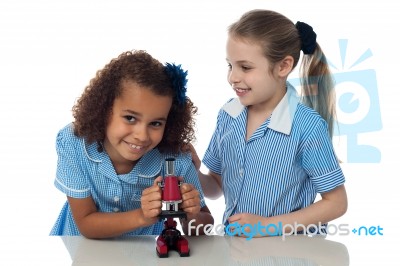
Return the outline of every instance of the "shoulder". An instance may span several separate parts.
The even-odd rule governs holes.
[[[327,131],[327,124],[325,120],[320,116],[318,112],[311,108],[301,103],[299,103],[296,111],[295,118],[293,122],[293,127],[299,132],[306,135],[310,134],[316,130],[325,131]]]
[[[70,123],[60,130],[57,135],[56,142],[56,149],[59,155],[71,157],[87,158],[93,161],[99,161],[100,156],[97,150],[97,144],[95,143],[89,144],[85,142],[84,138],[76,136],[74,133],[73,125],[74,124]]]
[[[217,125],[224,127],[224,125],[229,125],[232,121],[236,120],[245,109],[245,105],[244,107],[240,102],[238,98],[230,98],[220,109],[217,118]]]
[[[296,111],[295,120],[298,122],[306,123],[307,122],[323,122],[324,120],[319,114],[318,112],[311,108],[301,103],[299,103]]]
[[[235,118],[246,108],[240,102],[238,98],[232,98],[226,102],[222,107],[220,110],[220,113],[224,114],[233,118]]]
[[[76,144],[82,142],[81,138],[77,137],[74,133],[73,126],[72,122],[61,129],[59,131],[56,138],[57,146],[67,143],[69,144],[67,145]]]

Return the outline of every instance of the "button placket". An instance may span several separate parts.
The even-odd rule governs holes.
[[[244,176],[244,158],[245,154],[246,144],[245,142],[241,143],[240,144],[238,157],[238,172],[240,177],[243,178]]]
[[[118,196],[114,196],[113,201],[114,199],[114,203],[117,205],[113,208],[113,212],[118,212],[121,210],[119,209],[121,208],[117,207],[119,202],[120,202],[120,197]]]

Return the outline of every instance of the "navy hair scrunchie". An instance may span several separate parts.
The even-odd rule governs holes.
[[[311,26],[303,22],[298,21],[295,25],[299,33],[301,40],[301,50],[302,50],[304,54],[313,54],[316,47],[316,34]]]

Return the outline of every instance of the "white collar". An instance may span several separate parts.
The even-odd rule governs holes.
[[[268,127],[276,131],[289,135],[291,130],[292,125],[294,116],[299,100],[296,89],[289,83],[287,83],[287,92],[276,107],[272,113]],[[222,109],[232,117],[236,119],[239,115],[245,108],[240,102],[238,98],[234,98],[234,99],[225,104]]]

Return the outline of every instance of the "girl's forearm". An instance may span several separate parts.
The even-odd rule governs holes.
[[[125,233],[140,228],[148,226],[156,222],[158,219],[149,220],[144,218],[143,213],[141,209],[137,209],[132,211],[116,213],[108,213],[96,212],[89,215],[80,221],[78,227],[82,235],[88,238],[98,239],[103,238],[108,238],[120,236]]]
[[[341,216],[346,212],[347,208],[347,198],[345,189],[343,185],[342,185],[329,192],[322,194],[322,199],[303,209],[290,213],[282,215],[267,218],[263,221],[264,225],[281,223],[283,225],[292,225],[290,226],[285,226],[286,233],[292,230],[294,225],[301,225],[306,227],[310,225],[315,225],[324,224],[333,220]]]
[[[198,171],[199,178],[205,197],[209,198],[210,199],[217,199],[223,195],[222,185],[221,185],[220,181],[217,180],[217,178],[210,174],[203,174],[202,172]]]
[[[205,207],[195,216],[188,216],[187,219],[181,219],[181,223],[182,227],[183,230],[186,235],[204,235],[204,227],[209,224],[213,225],[214,224],[214,220],[207,207]]]

